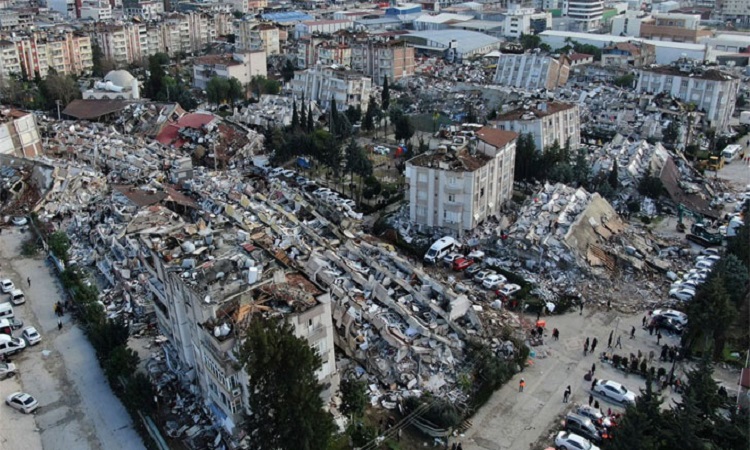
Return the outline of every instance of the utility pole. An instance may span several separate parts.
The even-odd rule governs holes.
[[[62,103],[60,99],[55,100],[55,101],[57,108],[57,117],[59,122],[61,119],[61,114],[60,109],[61,103]]]

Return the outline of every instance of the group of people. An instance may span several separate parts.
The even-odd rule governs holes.
[[[584,351],[583,353],[585,357],[590,351],[590,353],[594,353],[598,342],[597,338],[595,337],[590,342],[590,338],[587,337],[584,344]]]

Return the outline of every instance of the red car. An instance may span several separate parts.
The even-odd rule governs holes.
[[[474,260],[467,258],[458,258],[453,262],[453,266],[452,267],[454,271],[460,271],[464,270],[469,267],[475,263]]]

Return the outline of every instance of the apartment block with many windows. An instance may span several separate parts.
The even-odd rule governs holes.
[[[530,105],[501,114],[493,121],[493,125],[501,130],[513,131],[519,134],[532,134],[537,151],[541,151],[551,146],[557,141],[561,147],[569,143],[571,149],[577,149],[580,144],[580,114],[578,105],[558,102],[539,102],[535,104]]]
[[[488,218],[498,214],[502,207],[512,196],[513,179],[517,133],[484,127],[477,132],[475,141],[464,140],[462,136],[455,139],[464,141],[447,143],[436,151],[416,156],[406,162],[406,176],[408,187],[410,220],[417,225],[450,230],[460,233],[474,228]]]

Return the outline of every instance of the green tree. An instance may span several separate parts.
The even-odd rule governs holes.
[[[281,71],[282,77],[284,81],[284,82],[288,82],[294,78],[294,71],[297,70],[291,60],[287,59]]]
[[[539,48],[542,42],[540,37],[536,35],[526,34],[522,34],[519,39],[521,44],[525,50],[532,50],[536,48]]]
[[[134,373],[137,369],[140,359],[137,353],[123,344],[113,349],[111,353],[104,363],[104,370],[111,384],[114,384],[119,377],[127,377]]]
[[[632,88],[635,80],[635,76],[629,73],[621,76],[615,79],[613,83],[617,86],[623,88]]]
[[[233,106],[236,101],[242,99],[244,92],[243,87],[241,83],[238,79],[234,77],[230,77],[228,81],[228,88],[227,97],[231,102]]]
[[[362,417],[369,399],[366,391],[367,383],[351,379],[347,379],[342,381],[340,386],[342,403],[340,409],[343,414],[349,415],[355,417]]]
[[[750,268],[750,220],[746,219],[743,225],[738,228],[736,235],[727,239],[727,253],[736,256],[746,267]],[[745,213],[745,217],[747,217],[747,201],[744,209]]]
[[[75,80],[70,75],[62,75],[51,73],[42,81],[40,87],[41,93],[48,103],[47,106],[51,109],[56,107],[56,101],[59,100],[64,107],[73,100],[81,97],[81,92]]]
[[[608,176],[608,182],[610,186],[611,186],[613,190],[617,190],[619,188],[618,169],[618,163],[616,159],[613,159],[613,165],[611,170]]]
[[[587,157],[586,152],[583,147],[580,147],[576,153],[576,155],[573,167],[573,181],[579,186],[587,187],[589,179],[591,175],[591,169]]]
[[[304,131],[306,131],[307,123],[307,118],[304,95],[301,100],[301,104],[299,116],[299,124],[300,128]]]
[[[292,115],[291,126],[292,131],[294,131],[298,130],[300,125],[300,121],[297,108],[297,104],[296,101],[293,101]]]
[[[367,131],[373,131],[375,127],[375,118],[378,116],[376,111],[378,107],[372,94],[369,99],[368,107],[367,107],[362,127]]]
[[[244,425],[247,433],[253,437],[253,446],[260,450],[292,449],[309,450],[323,450],[327,448],[335,428],[332,416],[324,410],[321,395],[323,388],[315,375],[322,365],[321,358],[306,341],[293,335],[293,326],[257,316],[250,323],[245,332],[245,338],[239,353],[239,360],[248,377],[248,385],[252,387],[248,405],[251,412]]]
[[[163,67],[164,65],[169,64],[169,56],[163,53],[156,53],[156,54],[149,56],[148,62],[149,72],[149,77],[144,89],[144,93],[147,98],[156,98],[159,93],[164,89],[164,78],[166,74]]]
[[[93,324],[89,329],[89,340],[99,356],[105,360],[109,358],[116,348],[126,346],[129,336],[129,328],[125,322],[121,320],[111,320]],[[93,306],[101,308],[97,301],[89,302]]]
[[[660,396],[654,392],[651,378],[647,376],[645,389],[641,391],[641,395],[637,399],[635,405],[627,406],[624,414],[619,423],[613,440],[609,448],[613,450],[656,450],[660,448],[659,443],[662,438],[662,432],[663,420],[660,412],[661,400]]]
[[[218,105],[228,99],[230,86],[228,80],[222,77],[214,76],[208,81],[206,88],[206,94],[209,101],[210,102]]]
[[[686,346],[695,350],[699,350],[705,353],[709,352],[712,344],[714,357],[718,358],[722,353],[728,328],[727,325],[732,323],[735,317],[736,311],[726,290],[723,277],[713,273],[708,281],[699,287],[694,298],[687,305],[686,311],[691,319],[686,332],[685,340]]]
[[[728,253],[725,257],[720,260],[713,269],[713,273],[720,275],[723,279],[726,290],[732,302],[738,310],[741,306],[743,300],[746,295],[750,278],[748,273],[748,269],[733,253]]]
[[[105,74],[102,68],[102,62],[104,58],[103,52],[101,48],[95,40],[91,43],[92,57],[92,65],[93,63],[92,71],[92,75],[96,77],[103,77]]]
[[[70,241],[68,237],[64,232],[60,231],[56,231],[49,236],[48,244],[50,249],[53,254],[67,266],[69,259],[69,250],[71,245]]]
[[[522,134],[518,137],[516,145],[516,154],[514,172],[514,179],[518,181],[529,181],[535,177],[538,169],[537,163],[540,158],[536,149],[533,136],[529,133],[526,134]]]
[[[381,95],[381,101],[380,103],[382,110],[387,111],[390,105],[390,89],[387,76],[384,76],[384,78]]]
[[[307,122],[307,127],[306,125],[307,131],[308,133],[312,133],[315,129],[315,120],[312,109],[312,105],[308,105]]]
[[[260,98],[261,95],[265,94],[274,95],[278,95],[281,87],[279,82],[275,80],[269,79],[264,76],[257,75],[251,78],[250,85],[250,91],[254,94],[256,98]]]
[[[361,106],[358,105],[357,107],[350,105],[345,112],[349,122],[353,124],[361,120],[362,114]]]
[[[661,195],[664,189],[663,184],[660,178],[655,176],[647,175],[639,180],[638,191],[641,195],[654,199],[658,199]]]
[[[127,381],[125,394],[122,399],[126,406],[132,410],[139,410],[146,414],[153,414],[156,408],[154,401],[155,391],[151,382],[147,375],[139,372],[129,374]]]

